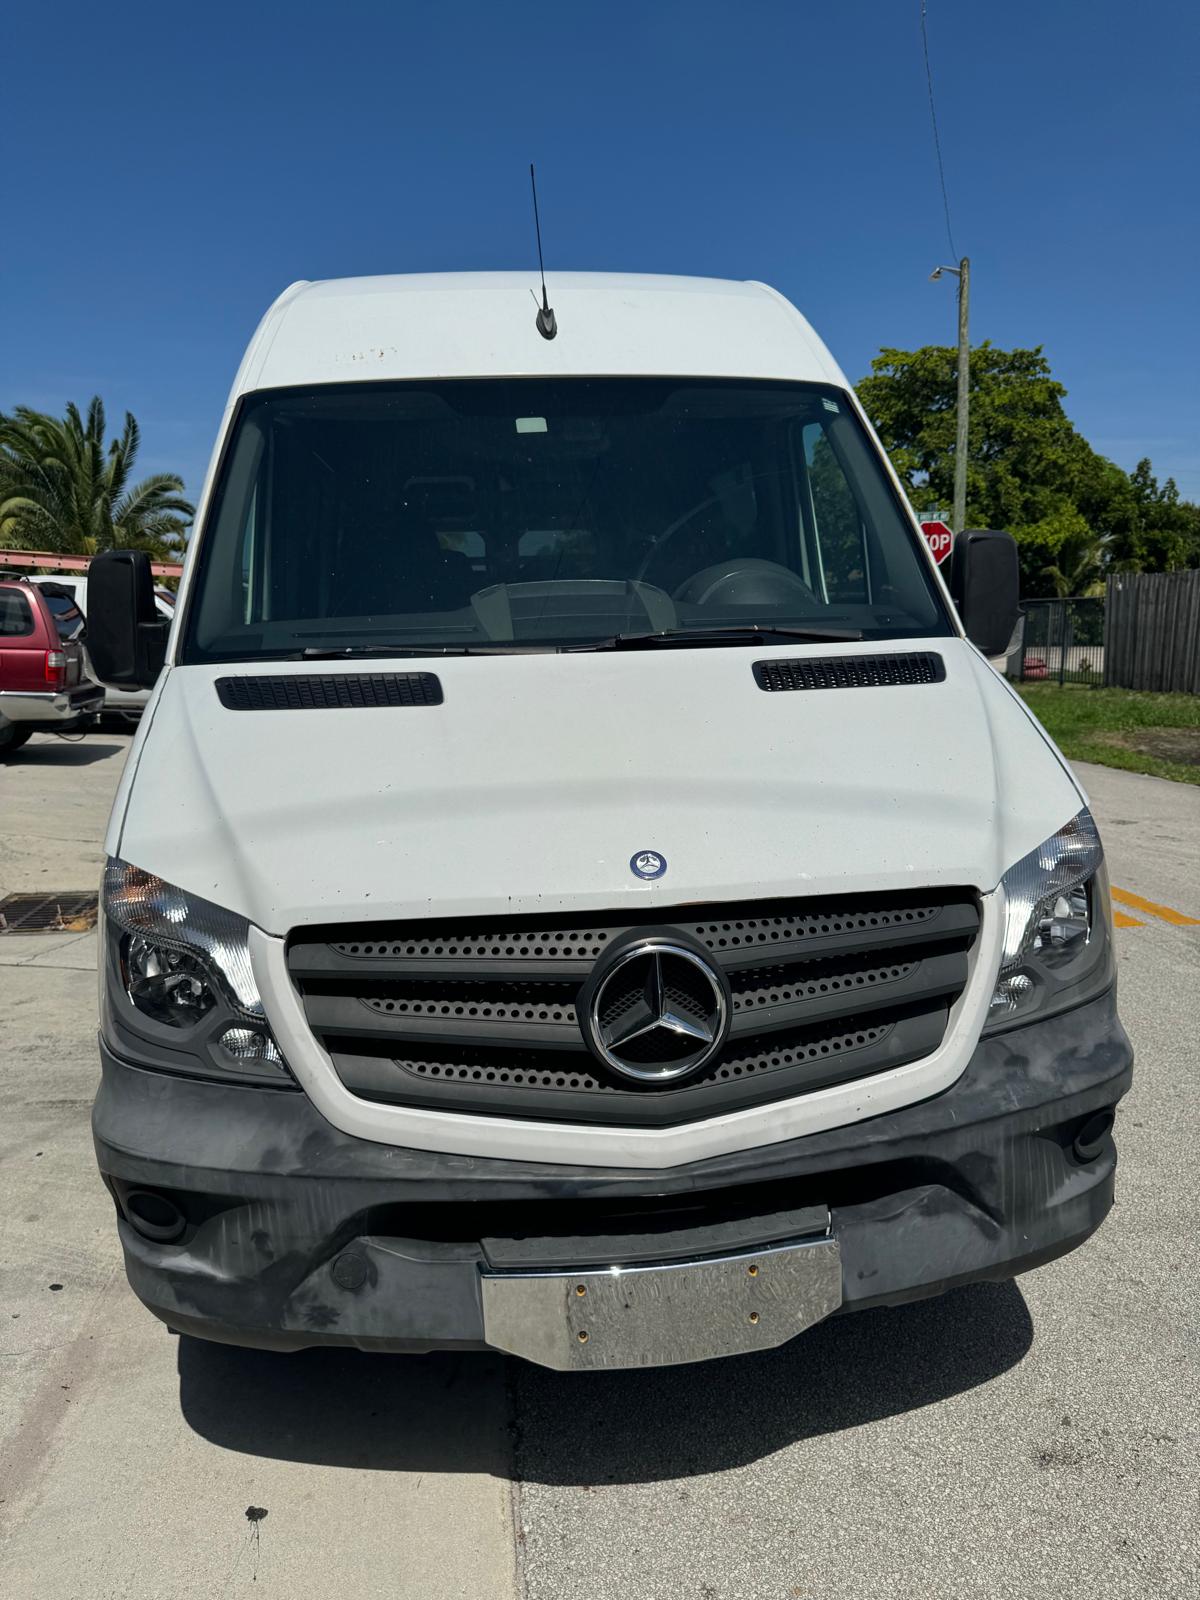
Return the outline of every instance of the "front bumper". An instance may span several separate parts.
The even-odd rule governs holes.
[[[29,724],[56,730],[99,712],[104,700],[104,689],[98,684],[87,682],[65,690],[55,691],[0,691],[0,715],[14,723]]]
[[[303,1093],[192,1081],[127,1065],[101,1045],[103,1080],[92,1117],[99,1166],[116,1204],[129,1281],[148,1308],[179,1331],[231,1343],[288,1351],[322,1343],[401,1351],[488,1346],[482,1284],[492,1274],[548,1274],[603,1265],[725,1256],[732,1236],[748,1251],[812,1233],[811,1212],[825,1210],[841,1256],[841,1310],[905,1301],[975,1280],[1008,1278],[1076,1247],[1098,1227],[1112,1204],[1116,1153],[1109,1133],[1085,1160],[1073,1148],[1084,1124],[1115,1106],[1130,1086],[1133,1056],[1110,993],[1083,1007],[979,1043],[961,1079],[931,1100],[842,1128],[661,1171],[561,1166],[402,1149],[345,1136],[323,1119]],[[153,1242],[136,1231],[124,1213],[131,1190],[151,1190],[177,1204],[187,1222],[177,1243]]]

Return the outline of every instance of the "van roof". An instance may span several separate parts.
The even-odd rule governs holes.
[[[539,279],[533,271],[360,277],[293,284],[269,309],[250,345],[235,384],[234,396],[256,389],[355,381],[444,377],[608,375],[710,376],[822,381],[848,387],[828,351],[799,312],[776,291],[760,283],[674,276],[553,272],[547,283],[559,330],[554,341],[542,338],[535,327]]]

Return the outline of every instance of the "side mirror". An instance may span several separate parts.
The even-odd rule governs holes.
[[[951,557],[950,590],[958,609],[968,638],[986,657],[997,657],[1006,653],[1019,619],[1019,558],[1015,540],[1006,532],[991,530],[964,530],[957,535]]]
[[[155,603],[150,558],[143,550],[113,550],[97,555],[89,565],[87,603],[87,647],[95,674],[101,683],[123,689],[151,688],[164,664],[169,623],[160,617]]]

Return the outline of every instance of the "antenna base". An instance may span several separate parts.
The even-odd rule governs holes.
[[[536,317],[536,324],[538,332],[547,340],[555,339],[557,332],[557,325],[554,311],[548,305],[538,309]]]

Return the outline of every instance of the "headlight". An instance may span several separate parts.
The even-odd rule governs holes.
[[[130,1009],[106,1007],[123,1035],[117,1045],[138,1060],[137,1042],[151,1040],[161,1045],[155,1064],[210,1076],[231,1074],[275,1083],[289,1075],[268,1025],[250,964],[248,921],[122,861],[109,859],[104,876],[102,906],[109,944],[109,979],[118,985]],[[135,1035],[132,1050],[125,1034]]]
[[[173,949],[139,934],[129,936],[123,943],[122,966],[126,990],[133,1004],[147,1015],[172,1026],[187,1026],[198,1021],[216,1005],[216,999],[209,975],[201,962],[187,952]]]
[[[1006,901],[1005,939],[998,981],[990,1006],[986,1033],[1030,1019],[1031,1014],[1048,1015],[1093,997],[1112,982],[1111,912],[1102,845],[1091,813],[1085,808],[1039,846],[1011,867],[1002,880]]]

